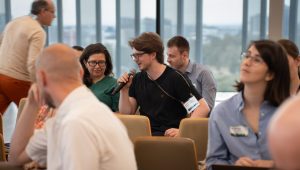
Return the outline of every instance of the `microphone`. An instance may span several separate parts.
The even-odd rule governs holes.
[[[118,83],[120,84],[114,88],[110,94],[111,95],[113,96],[114,95],[120,91],[127,83],[128,82],[120,82],[122,83]],[[135,69],[131,69],[129,73],[128,74],[129,78],[131,76],[134,76],[136,71]]]

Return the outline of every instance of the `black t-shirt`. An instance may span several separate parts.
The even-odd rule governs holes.
[[[130,87],[129,92],[129,96],[135,98],[139,107],[140,105],[140,110],[141,115],[145,115],[150,119],[152,134],[155,135],[163,135],[165,131],[170,128],[178,128],[181,120],[186,117],[187,113],[186,109],[183,107],[182,103],[186,102],[190,98],[192,93],[198,100],[202,98],[194,87],[191,82],[187,77],[171,68],[167,66],[161,76],[157,80],[152,80],[148,77],[147,73],[143,71],[136,74]],[[175,100],[170,97],[159,88],[158,85],[171,96],[177,100]],[[185,78],[184,80],[183,75]]]

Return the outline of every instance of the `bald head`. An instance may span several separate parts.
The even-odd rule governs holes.
[[[270,151],[277,167],[281,169],[292,170],[300,170],[300,160],[299,162],[300,154],[300,111],[299,107],[300,103],[300,95],[291,99],[282,105],[278,110],[272,119],[269,126],[269,131],[268,136]]]
[[[50,80],[57,81],[69,82],[74,81],[80,81],[81,83],[81,76],[80,74],[81,66],[78,59],[76,52],[70,47],[66,45],[62,44],[56,44],[52,45],[48,46],[50,47],[45,48],[37,59],[36,65],[37,71],[41,70],[47,74],[47,76]],[[59,82],[57,83],[61,83],[63,82]]]

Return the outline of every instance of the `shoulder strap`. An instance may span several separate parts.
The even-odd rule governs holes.
[[[165,94],[169,97],[173,99],[174,100],[178,101],[179,103],[183,103],[177,99],[170,94],[166,91],[154,80],[147,74],[149,73],[146,73],[149,79],[153,81],[156,86]],[[184,76],[176,70],[174,68],[174,71],[182,77],[188,86],[190,91],[191,94],[191,90],[190,85]]]

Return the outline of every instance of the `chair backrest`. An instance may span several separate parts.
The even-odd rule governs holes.
[[[22,98],[19,102],[17,115],[17,119],[15,120],[18,120],[20,116],[26,102],[27,98]]]
[[[8,162],[0,162],[0,170],[23,170],[25,169],[21,166],[19,166],[13,165]]]
[[[204,160],[206,156],[207,145],[208,141],[208,118],[186,118],[181,120],[179,128],[179,136],[192,139],[195,143],[198,160],[199,161]]]
[[[6,161],[6,157],[4,143],[4,139],[2,134],[0,134],[0,161]]]
[[[125,126],[127,130],[129,137],[133,143],[136,137],[143,136],[151,136],[151,133],[150,122],[148,118],[148,117],[140,115],[128,115],[116,114],[117,116]]]
[[[4,135],[3,134],[3,117],[1,113],[0,115],[0,134]]]
[[[167,169],[174,170],[198,170],[197,161],[195,147],[193,140],[187,138],[175,137],[176,138],[168,137],[137,137],[134,143],[135,149],[135,153],[137,164],[139,170],[169,170]]]

